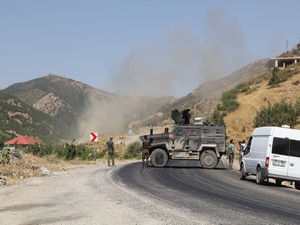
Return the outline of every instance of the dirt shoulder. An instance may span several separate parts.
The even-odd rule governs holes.
[[[0,220],[2,225],[27,224],[98,224],[141,224],[148,220],[147,224],[161,224],[153,218],[148,218],[146,214],[144,216],[139,212],[129,208],[127,205],[131,201],[128,197],[125,202],[116,197],[113,193],[119,190],[113,183],[110,177],[114,170],[129,162],[119,162],[116,167],[109,167],[104,163],[98,162],[93,165],[79,165],[71,167],[64,171],[56,172],[51,175],[44,177],[34,177],[23,180],[14,185],[6,186],[0,188],[1,203],[0,210]],[[131,204],[137,204],[135,201]]]

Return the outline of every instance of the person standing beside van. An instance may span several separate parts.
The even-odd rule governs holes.
[[[241,165],[243,155],[246,148],[246,145],[245,140],[243,140],[239,142],[239,164]],[[241,171],[241,168],[240,169]]]
[[[229,165],[229,169],[232,169],[234,160],[234,143],[232,138],[230,141],[230,143],[228,147],[228,153]]]

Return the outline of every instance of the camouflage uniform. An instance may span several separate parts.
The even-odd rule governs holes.
[[[110,158],[112,161],[112,166],[114,166],[114,144],[112,136],[106,143],[108,155],[108,166],[110,166]]]
[[[143,167],[148,167],[149,152],[150,144],[150,140],[146,138],[148,137],[145,134],[144,139],[142,143],[142,149],[141,147],[142,153],[142,167],[145,168]],[[145,160],[146,158],[146,162],[145,164]]]

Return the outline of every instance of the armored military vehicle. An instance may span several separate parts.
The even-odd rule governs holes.
[[[190,109],[187,109],[180,112],[177,109],[172,111],[171,117],[176,122],[171,133],[167,127],[164,133],[154,134],[152,128],[147,136],[151,140],[150,155],[150,162],[155,167],[164,167],[168,163],[169,159],[192,160],[198,160],[203,168],[214,169],[217,165],[220,158],[225,152],[226,129],[225,126],[220,125],[216,126],[210,124],[202,118],[202,122],[191,125],[190,121],[191,117],[190,112],[189,114]],[[144,135],[139,137],[143,141]]]

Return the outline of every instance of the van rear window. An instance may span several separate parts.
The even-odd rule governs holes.
[[[300,141],[296,140],[292,140],[281,138],[274,137],[273,142],[272,153],[276,154],[285,155],[289,155],[295,157],[300,157]]]
[[[295,140],[291,140],[291,144],[290,155],[296,157],[300,157],[300,141]]]
[[[277,154],[283,155],[287,155],[288,157],[289,153],[289,139],[280,138],[274,137],[273,142],[272,153]]]

